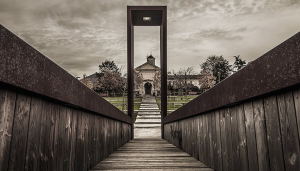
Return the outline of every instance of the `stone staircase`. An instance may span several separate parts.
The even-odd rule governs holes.
[[[161,114],[155,99],[153,96],[146,95],[142,100],[137,116],[135,124],[134,123],[135,138],[160,138],[161,134]]]

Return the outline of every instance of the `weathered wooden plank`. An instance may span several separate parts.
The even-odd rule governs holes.
[[[72,109],[68,107],[66,108],[65,117],[64,115],[65,122],[63,123],[64,129],[63,149],[63,170],[68,170],[70,165],[70,159],[71,143],[72,143],[71,141],[72,127],[71,129],[72,121]]]
[[[43,102],[41,99],[35,98],[33,97],[31,101],[30,114],[29,126],[28,133],[28,139],[27,146],[26,159],[25,170],[35,171],[40,170],[40,142],[41,118],[42,116]]]
[[[269,157],[267,139],[267,133],[266,128],[264,110],[263,101],[264,100],[261,99],[257,100],[253,101],[253,102],[254,122],[256,134],[257,148],[258,162],[259,166],[259,170],[264,171],[266,170],[270,170],[269,161]]]
[[[277,96],[278,107],[279,111],[280,123],[282,139],[283,149],[284,154],[285,166],[286,170],[290,171],[299,170],[300,166],[300,154],[299,141],[298,132],[294,103],[292,92],[286,92],[288,93],[281,94]]]
[[[89,165],[89,120],[90,122],[89,118],[89,114],[85,112],[84,111],[83,119],[82,119],[84,126],[84,147],[85,151],[84,156],[85,163],[84,161],[84,166],[83,170],[85,171],[89,169],[88,167]]]
[[[93,154],[95,151],[95,149],[93,145],[94,145],[94,130],[95,118],[94,120],[95,116],[93,115],[89,115],[89,123],[88,125],[89,129],[89,133],[88,137],[89,135],[88,144],[88,151],[89,149],[88,158],[89,161],[88,166],[88,170],[94,166],[93,161]],[[115,125],[111,125],[114,129],[115,131]],[[115,143],[113,143],[114,148],[115,147]],[[115,138],[118,138],[114,136],[112,136]]]
[[[241,164],[240,162],[241,170],[246,171],[248,171],[248,158],[246,134],[245,126],[244,113],[244,108],[243,104],[237,106],[237,119],[238,133],[238,137],[239,137],[238,141],[240,152],[240,158]]]
[[[28,128],[30,113],[30,109],[31,97],[27,95],[21,94],[17,94],[17,98],[15,114],[13,128],[10,154],[9,157],[10,157],[9,164],[9,170],[16,170],[20,171],[24,170],[26,153],[27,139],[28,132]]]
[[[212,146],[213,158],[211,159],[214,163],[214,165],[210,167],[213,168],[215,170],[219,169],[218,168],[218,160],[217,145],[216,130],[216,119],[215,112],[211,112],[211,128]]]
[[[79,112],[75,109],[72,109],[71,124],[71,131],[70,140],[71,138],[70,145],[70,149],[69,158],[70,160],[69,165],[69,169],[67,170],[71,171],[75,170],[75,160],[76,150],[76,146],[77,126],[78,121],[77,118],[77,112]]]
[[[225,111],[225,130],[226,136],[227,154],[228,170],[235,170],[233,169],[232,150],[231,129],[231,117],[230,113],[229,108],[226,108]]]
[[[300,89],[293,91],[294,100],[295,106],[296,116],[298,128],[298,137],[300,137]]]
[[[220,122],[221,136],[222,152],[222,162],[223,170],[225,171],[229,171],[228,168],[229,170],[228,155],[228,147],[226,135],[226,127],[225,123],[226,124],[225,120],[226,118],[226,114],[224,109],[221,109],[220,112]]]
[[[240,165],[240,159],[239,152],[240,154],[239,147],[238,128],[237,123],[237,121],[238,123],[236,114],[237,112],[237,108],[236,106],[234,107],[229,108],[230,112],[231,120],[231,131],[232,149],[232,156],[233,166],[232,170],[236,171],[240,171],[241,170]]]
[[[52,103],[44,100],[43,101],[40,123],[41,127],[40,126],[39,145],[39,152],[40,166],[39,170],[47,170],[51,162],[51,156],[52,156],[50,152],[51,147],[50,134],[50,128],[52,123],[51,120],[51,110]]]
[[[59,109],[59,116],[58,137],[57,154],[56,158],[57,162],[57,170],[63,170],[65,151],[64,140],[65,142],[65,132],[66,124],[65,126],[66,120],[66,107],[64,106],[60,106]]]
[[[209,165],[210,162],[209,153],[210,155],[209,150],[209,143],[208,130],[207,121],[206,117],[207,119],[207,114],[204,114],[203,117],[203,131],[204,135],[203,133],[204,138],[203,136],[204,140],[204,159],[203,163],[207,165]]]
[[[199,152],[199,160],[202,162],[204,162],[205,154],[205,150],[204,152],[205,147],[204,140],[204,132],[203,128],[204,130],[203,123],[203,115],[200,115],[199,118],[199,123],[200,127],[199,130],[200,128],[199,136],[200,134],[199,139],[199,147],[200,145]]]
[[[213,149],[212,134],[212,120],[211,118],[213,114],[212,112],[211,112],[207,114],[208,131],[209,149],[209,155],[210,161],[209,166],[212,168],[214,168],[214,159],[213,161],[214,157]],[[193,129],[192,127],[191,129]]]
[[[283,171],[285,170],[284,165],[283,154],[282,150],[281,137],[279,120],[276,96],[270,96],[266,98],[265,97],[264,102],[265,114],[267,131],[268,139],[267,137],[268,143],[270,162],[270,167],[272,171]]]
[[[258,170],[258,164],[257,153],[255,129],[253,115],[253,109],[252,102],[246,102],[248,103],[244,103],[245,117],[246,132],[248,151],[248,156],[249,166],[249,170]]]
[[[293,91],[293,94],[295,106],[296,117],[298,128],[298,136],[300,139],[300,89]]]
[[[10,145],[11,147],[12,131],[13,124],[15,109],[16,97],[16,93],[11,91],[0,88],[0,170],[6,171],[8,169],[9,161]]]
[[[76,148],[75,166],[75,171],[80,171],[84,170],[85,162],[85,155],[84,140],[84,136],[85,124],[83,120],[83,118],[84,112],[80,111],[78,111],[78,122],[77,131]]]
[[[44,107],[44,110],[47,110],[48,108],[52,109],[50,110],[51,112],[50,119],[51,123],[49,131],[50,131],[50,135],[49,144],[50,142],[49,149],[49,155],[48,170],[56,170],[57,168],[57,159],[56,161],[58,154],[58,144],[59,126],[59,105],[55,104],[56,103],[52,103]],[[47,123],[47,119],[46,122],[44,123]]]
[[[123,153],[118,150],[93,168],[90,170],[102,170],[100,169],[109,170],[199,170],[203,170],[212,171],[212,169],[200,162],[195,159],[167,142],[160,139],[134,139],[125,145],[133,148],[130,149],[134,151],[126,151],[126,153]],[[144,149],[145,145],[150,152]],[[156,149],[160,149],[159,151]]]
[[[220,121],[220,113],[219,111],[215,111],[215,115],[216,129],[216,144],[217,160],[214,162],[217,163],[213,166],[215,166],[215,170],[222,171],[223,169],[222,160],[223,162],[222,155],[222,145],[221,138]]]

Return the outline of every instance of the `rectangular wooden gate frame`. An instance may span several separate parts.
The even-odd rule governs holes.
[[[133,118],[134,106],[134,71],[133,73],[134,65],[134,26],[160,26],[160,54],[161,76],[161,118],[167,116],[167,6],[127,6],[127,69],[128,79],[127,77],[128,83],[128,115]],[[134,137],[134,123],[132,126],[132,140]],[[163,139],[163,125],[161,125],[161,135]]]

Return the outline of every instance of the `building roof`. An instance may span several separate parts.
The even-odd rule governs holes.
[[[161,69],[159,67],[148,62],[145,62],[145,63],[135,68],[135,70],[139,70],[144,66],[148,64],[152,66],[156,69]]]

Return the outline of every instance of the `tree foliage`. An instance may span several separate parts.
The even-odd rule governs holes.
[[[143,75],[137,71],[135,69],[134,72],[134,86],[135,90],[136,90],[140,89],[143,83]]]
[[[99,66],[99,73],[96,74],[98,78],[98,82],[94,89],[96,92],[101,93],[108,92],[119,93],[124,91],[124,87],[127,86],[126,81],[122,76],[121,72],[123,67],[119,67],[113,62],[115,61],[109,61],[107,60],[100,65]]]
[[[221,81],[226,78],[226,77],[230,75],[231,71],[231,66],[229,65],[229,61],[225,59],[221,54],[221,56],[211,55],[206,59],[206,61],[201,64],[200,65],[201,69],[203,70],[212,72],[214,77],[219,78],[219,74],[220,76],[220,81]]]
[[[238,56],[234,56],[235,60],[234,64],[233,65],[234,70],[236,68],[238,70],[242,68],[246,63],[246,61],[241,59],[239,54]]]
[[[216,78],[211,71],[207,70],[203,70],[200,72],[199,79],[200,88],[205,90],[208,89],[209,89],[214,86],[216,82]]]
[[[173,86],[172,88],[180,91],[184,91],[187,96],[187,92],[189,92],[192,87],[193,89],[194,85],[192,83],[188,82],[194,75],[194,68],[192,67],[187,67],[189,68],[185,68],[181,69],[178,71],[177,72],[173,70]]]

